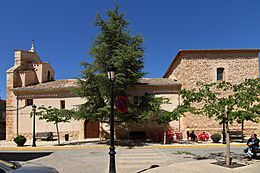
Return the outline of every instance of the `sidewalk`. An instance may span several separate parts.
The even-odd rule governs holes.
[[[235,168],[227,168],[222,166],[211,164],[212,163],[217,161],[215,160],[203,160],[201,161],[195,161],[178,163],[169,165],[164,167],[160,167],[147,170],[145,173],[170,173],[174,172],[181,173],[188,173],[186,172],[193,173],[238,173],[242,173],[240,172],[247,173],[259,173],[260,163],[260,162],[256,162],[253,164],[241,167]]]
[[[67,141],[61,140],[59,146],[57,140],[53,141],[45,141],[37,140],[36,143],[36,147],[32,147],[32,140],[27,140],[24,146],[22,147],[17,147],[16,143],[14,141],[10,141],[0,140],[0,150],[22,150],[51,150],[70,149],[74,149],[97,148],[108,148],[108,146],[103,144],[99,144],[100,139],[87,139],[83,140],[79,140]]]
[[[93,138],[95,139],[75,140],[67,141],[61,140],[61,146],[60,144],[59,146],[57,141],[36,141],[36,147],[31,147],[32,143],[32,140],[27,140],[24,147],[17,147],[15,143],[16,142],[10,141],[0,140],[0,150],[50,150],[71,149],[88,149],[102,148],[106,149],[110,146],[108,141],[102,141],[101,142],[99,138]],[[145,148],[196,148],[217,147],[223,147],[227,146],[225,144],[217,143],[212,143],[211,141],[203,142],[200,143],[187,141],[182,141],[178,143],[164,144],[157,143],[135,142],[135,143],[127,141],[116,141],[116,147],[140,148],[144,147]],[[231,146],[244,146],[247,144],[243,143],[231,143]]]

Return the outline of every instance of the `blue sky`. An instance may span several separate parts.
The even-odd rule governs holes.
[[[145,40],[144,44],[145,50],[145,67],[144,71],[148,73],[146,77],[162,77],[172,60],[180,49],[201,49],[236,48],[260,48],[260,1],[256,0],[245,1],[235,0],[220,0],[216,1],[202,0],[165,0],[161,1],[151,0],[118,0],[121,10],[130,23],[131,34],[141,34]],[[96,13],[100,13],[104,17],[105,11],[114,7],[114,0],[17,0],[9,0],[7,1],[0,1],[0,88],[0,98],[5,99],[5,92],[6,70],[12,66],[14,62],[14,49],[30,49],[31,40],[34,39],[36,43],[36,50],[42,60],[50,63],[55,70],[55,79],[73,78],[79,75],[81,68],[79,64],[83,61],[90,61],[90,57],[88,51],[93,41],[98,34],[98,29],[94,25]]]

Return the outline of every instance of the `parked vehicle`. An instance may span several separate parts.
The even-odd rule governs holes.
[[[57,173],[59,172],[55,169],[50,167],[35,165],[27,164],[21,165],[20,163],[16,162],[10,162],[2,160],[0,160],[0,173]]]

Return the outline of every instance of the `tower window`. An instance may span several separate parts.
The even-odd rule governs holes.
[[[224,79],[224,68],[217,68],[217,81],[223,81]]]

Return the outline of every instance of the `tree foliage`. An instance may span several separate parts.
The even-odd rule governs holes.
[[[82,63],[84,70],[82,71],[82,75],[78,80],[79,87],[74,90],[77,95],[85,99],[85,103],[77,107],[76,118],[79,119],[106,121],[110,113],[110,98],[111,84],[107,76],[107,67],[113,65],[116,69],[116,79],[114,85],[114,97],[121,95],[128,96],[130,103],[128,112],[123,115],[115,111],[117,121],[122,121],[126,122],[133,121],[141,122],[153,113],[158,113],[160,109],[160,104],[164,103],[163,98],[157,98],[153,95],[146,94],[140,97],[138,105],[131,103],[132,97],[127,92],[131,85],[136,85],[145,74],[143,71],[144,65],[143,54],[144,56],[144,48],[142,47],[143,39],[140,35],[133,36],[130,34],[129,23],[124,17],[124,14],[119,12],[119,7],[117,4],[114,9],[107,12],[107,18],[105,21],[98,13],[95,24],[99,29],[99,34],[93,43],[89,53],[93,59],[92,63],[86,62]]]
[[[70,122],[70,121],[72,117],[72,113],[71,111],[66,109],[62,109],[54,108],[50,106],[46,108],[47,107],[41,106],[37,109],[36,115],[40,117],[38,118],[41,120],[46,120],[46,122],[53,122],[55,124],[63,122]]]
[[[202,114],[207,116],[210,118],[214,117],[216,119],[222,124],[224,122],[232,123],[235,121],[241,122],[243,120],[249,120],[255,122],[259,120],[259,86],[259,78],[255,79],[248,79],[244,82],[240,84],[234,85],[227,82],[216,83],[208,84],[198,84],[198,89],[188,90],[185,89],[181,91],[181,95],[183,99],[183,106],[187,107],[187,111],[196,114]]]
[[[249,120],[254,122],[258,122],[260,117],[259,110],[259,106],[260,82],[259,78],[255,79],[248,79],[244,82],[240,84],[233,85],[227,82],[216,83],[208,84],[198,84],[198,88],[191,90],[187,90],[185,89],[181,91],[181,95],[183,99],[183,106],[187,108],[185,111],[190,112],[194,114],[200,114],[208,116],[210,118],[215,118],[221,124],[225,124],[225,132],[227,140],[226,163],[229,167],[230,163],[230,140],[228,132],[229,128],[229,124],[231,124],[235,121],[242,123],[242,128],[244,120]]]
[[[55,124],[58,136],[58,144],[60,144],[60,140],[58,124],[64,122],[62,123],[69,122],[71,120],[74,114],[74,112],[70,110],[64,109],[62,109],[54,108],[50,106],[47,108],[43,106],[41,106],[37,109],[36,114],[38,117],[39,115],[39,119],[42,120],[46,120],[46,122],[51,122]]]
[[[258,78],[256,79],[248,79],[244,82],[240,84],[236,85],[234,85],[234,90],[235,94],[234,95],[238,109],[237,110],[233,115],[237,120],[240,124],[244,121],[249,120],[255,122],[259,122],[260,108],[260,79]]]

